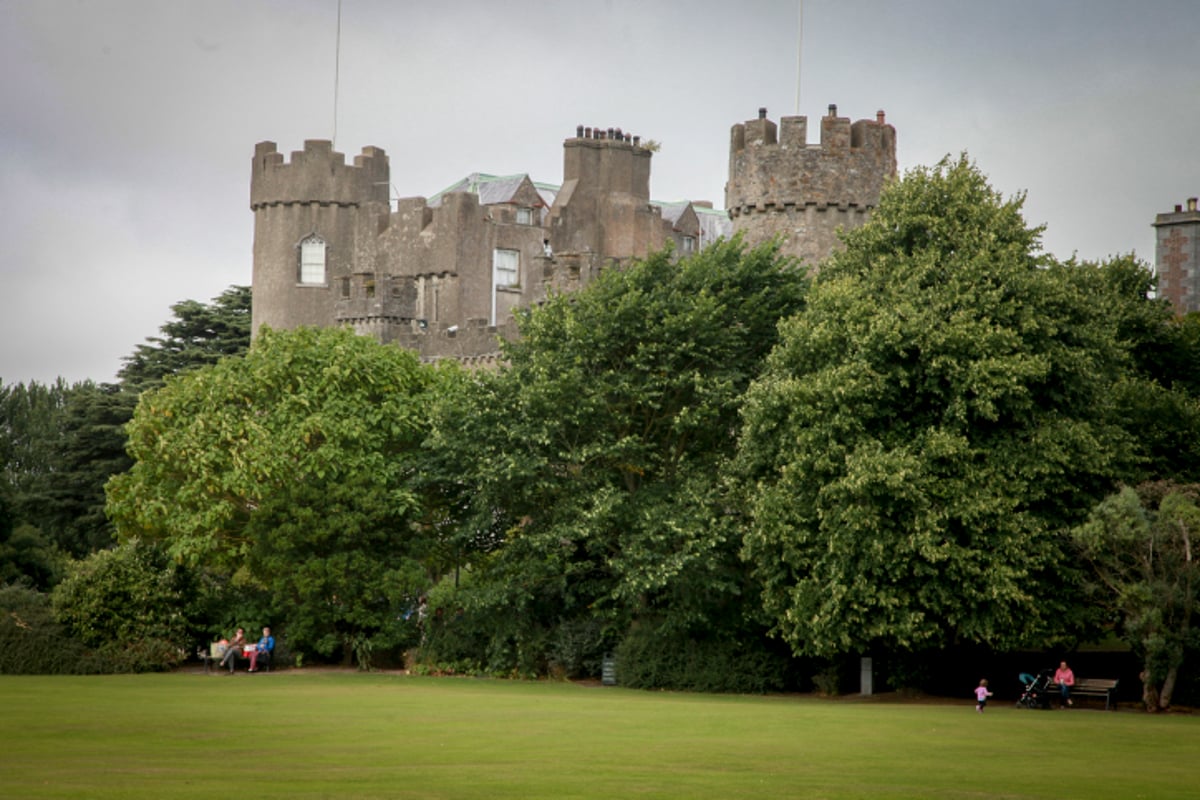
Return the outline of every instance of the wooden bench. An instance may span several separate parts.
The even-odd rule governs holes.
[[[1119,682],[1117,679],[1077,678],[1074,685],[1070,687],[1070,697],[1102,697],[1105,701],[1105,710],[1116,709],[1117,705],[1116,698],[1116,690]],[[1061,687],[1056,683],[1052,683],[1048,689],[1053,693],[1058,695],[1061,691]]]
[[[197,649],[197,657],[204,662],[205,674],[209,674],[213,670],[220,669],[223,655],[214,655],[210,649],[201,648]],[[267,654],[266,657],[259,656],[257,671],[271,671],[271,654]],[[249,662],[249,650],[244,650],[235,656],[235,661]],[[253,649],[253,644],[248,648]]]

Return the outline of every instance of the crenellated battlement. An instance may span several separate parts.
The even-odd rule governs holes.
[[[852,123],[849,118],[837,116],[837,107],[831,104],[828,114],[820,120],[820,143],[812,146],[807,141],[808,119],[804,116],[783,117],[778,125],[766,117],[766,109],[760,109],[758,119],[734,125],[731,131],[729,178],[726,190],[726,207],[734,218],[742,214],[789,206],[875,207],[884,184],[896,175],[896,152],[895,129],[886,122],[881,110],[874,120],[863,119]]]
[[[347,206],[360,206],[369,203],[387,204],[389,200],[389,165],[387,156],[381,148],[368,146],[347,166],[344,154],[334,151],[330,140],[305,140],[303,151],[292,151],[290,162],[285,160],[274,142],[264,141],[256,145],[252,165],[251,192],[251,208],[255,210],[272,205],[309,204]]]
[[[896,130],[886,122],[883,110],[874,118],[855,121],[837,115],[837,107],[830,104],[828,114],[820,119],[820,143],[807,143],[808,119],[804,116],[782,117],[778,125],[767,117],[765,108],[759,110],[758,118],[732,126],[726,204],[736,231],[745,231],[752,242],[781,235],[786,251],[815,266],[837,244],[836,231],[838,227],[851,228],[863,223],[878,201],[884,186],[896,176]]]

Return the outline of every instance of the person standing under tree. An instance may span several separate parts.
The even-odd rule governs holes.
[[[1062,661],[1059,666],[1054,675],[1054,682],[1059,685],[1061,696],[1061,707],[1073,706],[1073,702],[1070,698],[1070,691],[1075,682],[1075,676],[1066,661]]]

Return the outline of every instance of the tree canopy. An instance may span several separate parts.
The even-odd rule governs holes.
[[[251,338],[251,290],[249,286],[231,286],[207,304],[194,300],[185,300],[171,306],[173,317],[160,327],[161,336],[148,337],[145,343],[137,345],[133,353],[127,357],[119,375],[122,385],[135,393],[160,385],[167,376],[214,363],[223,357],[242,354],[249,346]]]
[[[743,549],[764,587],[763,602],[776,630],[799,654],[830,655],[885,647],[912,651],[958,641],[1008,647],[1049,640],[1072,615],[1073,575],[1063,533],[1114,482],[1129,459],[1127,436],[1111,422],[1109,389],[1125,368],[1127,356],[1099,309],[1065,268],[1040,254],[1040,229],[1025,225],[1021,197],[1003,199],[965,157],[911,172],[887,190],[869,223],[845,235],[845,248],[824,263],[805,312],[783,323],[781,342],[748,395],[738,464],[752,518]]]
[[[1144,703],[1152,712],[1169,706],[1186,653],[1200,648],[1200,632],[1195,624],[1200,604],[1200,485],[1180,485],[1167,482],[1152,482],[1135,489],[1127,487],[1096,505],[1085,522],[1072,530],[1074,543],[1091,567],[1089,599],[1112,611],[1120,621],[1122,634],[1143,660]]]
[[[146,344],[138,345],[120,372],[120,383],[96,383],[90,380],[68,385],[61,379],[47,386],[35,382],[0,387],[0,460],[3,464],[3,490],[7,492],[13,519],[28,526],[22,537],[38,536],[79,558],[113,543],[113,530],[104,513],[104,484],[111,476],[124,471],[132,463],[126,453],[125,425],[131,419],[140,392],[161,385],[165,378],[246,350],[250,339],[250,288],[233,286],[209,304],[187,299],[171,307],[176,316],[162,325],[160,337],[150,337]]]
[[[108,511],[122,538],[141,537],[164,541],[170,554],[186,563],[201,564],[233,576],[235,582],[268,588],[286,616],[292,645],[328,655],[357,649],[360,658],[391,635],[403,602],[428,582],[418,560],[422,504],[413,483],[417,456],[428,426],[430,394],[437,374],[406,350],[382,345],[343,329],[263,331],[249,352],[168,380],[163,388],[144,394],[128,430],[134,467],[108,483]]]
[[[736,441],[740,397],[775,341],[777,320],[800,309],[807,281],[771,245],[748,250],[737,240],[723,242],[676,263],[669,252],[658,253],[622,271],[608,271],[584,291],[551,299],[521,320],[522,339],[507,348],[511,365],[494,375],[480,376],[469,389],[443,407],[429,447],[445,460],[444,475],[458,480],[465,491],[462,530],[469,538],[485,533],[494,551],[476,564],[476,594],[503,609],[496,636],[531,637],[581,618],[599,621],[612,644],[635,619],[643,626],[702,631],[743,624],[744,571],[737,559],[737,532],[729,523],[719,474]]]

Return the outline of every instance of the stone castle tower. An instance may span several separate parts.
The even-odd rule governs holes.
[[[1200,311],[1200,212],[1197,208],[1197,197],[1187,198],[1186,210],[1182,205],[1175,205],[1173,212],[1158,214],[1153,225],[1156,231],[1156,274],[1158,278],[1158,296],[1169,299],[1177,315]]]
[[[380,148],[368,147],[347,166],[343,155],[333,151],[330,141],[306,141],[303,151],[293,153],[289,164],[271,141],[257,144],[252,164],[251,205],[255,218],[253,265],[252,331],[266,323],[274,328],[331,325],[334,318],[336,295],[329,290],[333,276],[350,274],[360,243],[374,237],[389,211],[389,173],[387,157]]]
[[[851,229],[864,223],[877,204],[884,185],[896,176],[896,133],[879,111],[875,120],[852,121],[837,115],[837,107],[832,104],[820,124],[820,144],[808,145],[806,116],[782,117],[778,126],[766,117],[766,108],[759,109],[759,118],[732,126],[726,203],[735,231],[742,232],[749,243],[758,243],[777,235],[782,238],[784,253],[797,257],[811,270],[838,245],[837,228]]]
[[[432,197],[401,197],[392,209],[390,165],[383,149],[366,146],[351,164],[325,140],[309,140],[286,161],[274,142],[257,143],[252,162],[250,204],[254,217],[252,329],[348,325],[361,334],[414,350],[424,359],[452,358],[478,366],[496,362],[500,339],[517,336],[513,312],[543,302],[550,293],[570,292],[585,286],[605,269],[618,268],[672,244],[680,257],[738,229],[751,245],[782,235],[785,251],[813,267],[837,245],[836,229],[860,225],[877,203],[883,185],[896,174],[895,130],[881,118],[852,123],[833,108],[821,122],[821,144],[806,144],[806,117],[784,117],[779,130],[762,109],[758,119],[733,127],[725,213],[702,201],[663,203],[650,199],[651,150],[622,129],[579,126],[563,143],[562,186],[533,182],[528,175],[492,176],[477,172]]]

